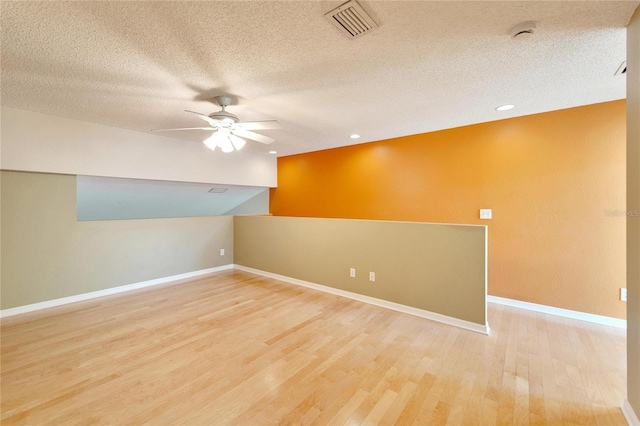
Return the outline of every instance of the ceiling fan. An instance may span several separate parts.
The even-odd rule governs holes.
[[[210,149],[215,150],[218,146],[223,152],[227,153],[242,149],[247,142],[242,138],[250,139],[265,144],[271,144],[275,139],[250,131],[254,130],[281,129],[281,124],[275,120],[247,122],[239,122],[238,117],[226,111],[226,107],[231,104],[231,98],[224,96],[216,96],[215,101],[223,110],[207,115],[188,110],[184,111],[195,114],[200,118],[208,123],[210,127],[196,127],[184,128],[162,129],[152,130],[152,132],[169,131],[200,130],[211,131],[215,132],[202,142]]]

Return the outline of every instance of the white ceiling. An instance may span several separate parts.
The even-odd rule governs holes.
[[[156,128],[202,126],[203,122],[182,110],[189,109],[209,114],[219,108],[210,102],[215,95],[231,95],[237,102],[228,109],[243,121],[277,119],[285,128],[261,132],[277,139],[271,147],[250,142],[245,149],[264,152],[275,148],[281,156],[624,98],[626,78],[613,76],[625,56],[626,26],[639,1],[560,2],[362,1],[362,6],[380,23],[380,29],[351,41],[345,37],[322,16],[343,1],[110,2],[1,2],[2,105],[145,132]],[[512,40],[508,34],[512,26],[527,20],[538,21],[538,32],[529,40]],[[175,138],[202,141],[203,131],[172,134]],[[493,108],[506,103],[516,104],[516,109],[499,113]],[[363,135],[355,141],[348,138],[351,132]]]

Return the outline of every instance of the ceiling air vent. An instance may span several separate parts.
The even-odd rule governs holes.
[[[227,191],[229,189],[227,188],[219,188],[213,187],[215,188],[212,188],[207,192],[212,193],[223,193]]]
[[[351,0],[326,14],[325,17],[337,27],[343,34],[352,39],[359,37],[379,27],[379,26],[367,12],[358,4],[356,0]]]

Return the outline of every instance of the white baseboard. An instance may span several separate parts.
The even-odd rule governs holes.
[[[445,324],[488,335],[490,331],[488,323],[483,325],[440,314],[393,302],[338,289],[331,287],[285,276],[240,265],[234,263],[233,268],[243,271],[255,274],[324,292],[362,302],[393,310],[417,316]]]
[[[585,321],[625,329],[627,328],[627,320],[587,313],[543,305],[511,299],[488,295],[487,302],[499,304],[558,316]]]
[[[225,270],[233,269],[233,264],[220,266],[181,274],[135,283],[101,290],[47,301],[22,306],[0,310],[0,318],[31,312],[44,309],[77,302],[120,293],[138,289],[172,282],[205,275]]]
[[[621,407],[621,410],[629,426],[640,426],[640,420],[636,414],[633,408],[627,399],[625,399]]]

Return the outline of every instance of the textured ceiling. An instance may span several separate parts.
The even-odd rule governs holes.
[[[339,1],[135,2],[1,2],[2,105],[145,132],[155,128],[202,126],[201,120],[182,111],[189,109],[209,114],[219,108],[210,101],[215,95],[229,94],[237,101],[228,109],[243,121],[277,119],[285,128],[260,132],[277,139],[271,147],[250,142],[245,149],[263,152],[276,148],[280,156],[624,98],[626,78],[613,76],[625,56],[626,25],[639,1],[561,2],[361,1],[362,6],[379,22],[380,28],[353,41],[345,37],[322,16],[343,2]],[[508,34],[512,26],[526,20],[538,21],[538,32],[529,40],[512,40]],[[177,138],[202,141],[203,131],[170,134]],[[498,112],[493,108],[506,103],[517,104],[512,111]],[[357,142],[347,137],[353,132],[363,135]]]

